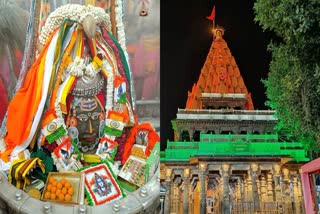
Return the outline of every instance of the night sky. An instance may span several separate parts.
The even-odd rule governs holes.
[[[161,3],[161,124],[161,149],[164,150],[167,140],[173,140],[173,133],[170,121],[176,118],[177,108],[185,108],[188,91],[191,91],[193,83],[196,83],[210,47],[213,40],[213,36],[211,32],[212,24],[206,17],[210,15],[213,5],[216,5],[216,24],[223,27],[225,31],[224,37],[236,61],[248,90],[251,94],[255,109],[269,109],[265,105],[266,97],[265,92],[266,90],[260,79],[267,79],[268,68],[271,58],[271,54],[267,50],[267,45],[274,36],[270,33],[265,33],[262,29],[254,20],[253,1],[243,0],[239,1],[229,0],[195,0],[191,1],[177,0],[163,0]]]

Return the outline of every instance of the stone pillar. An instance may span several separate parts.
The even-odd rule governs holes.
[[[267,176],[267,202],[272,202],[274,199],[274,189],[273,187],[272,176],[274,176],[270,173],[268,173]]]
[[[172,188],[171,200],[171,204],[172,204],[170,209],[171,213],[174,212],[172,213],[177,213],[177,186],[176,182],[173,182],[172,186],[171,184]]]
[[[192,182],[189,186],[189,192],[188,201],[189,213],[194,213],[193,209],[194,205],[194,197],[192,196],[194,196],[193,192],[194,194],[193,189],[193,184]]]
[[[259,196],[260,201],[261,199],[261,182],[259,178],[258,178],[256,182],[257,184],[257,192]]]
[[[243,193],[244,197],[242,201],[243,202],[248,202],[249,201],[248,196],[248,185],[247,178],[245,178],[243,184]]]
[[[301,183],[301,176],[300,178],[301,172],[299,172],[300,174],[299,173],[298,186],[298,195],[300,202],[303,202],[303,197]]]
[[[184,207],[183,201],[184,203],[184,195],[183,195],[185,190],[184,189],[184,185],[182,185],[183,189],[180,187],[179,186],[179,191],[178,204],[178,208],[177,213],[182,214],[183,214],[183,207],[184,209],[183,205]]]
[[[274,182],[275,194],[275,201],[277,202],[281,202],[282,200],[280,179],[281,177],[281,166],[278,164],[274,164],[273,167]]]
[[[259,210],[260,202],[259,204],[259,199],[257,191],[257,184],[256,182],[260,173],[260,170],[258,165],[254,163],[252,165],[251,163],[251,168],[250,172],[252,181],[252,194],[253,200],[252,200],[254,204],[254,212],[257,212]]]
[[[224,189],[223,188],[223,178],[220,174],[218,189],[217,192],[218,190],[218,197],[219,195],[218,199],[219,203],[220,203],[220,205],[223,200]]]
[[[177,213],[181,213],[178,211],[183,208],[182,205],[182,199],[183,201],[181,186],[180,184],[182,183],[182,179],[179,175],[179,177],[176,177],[174,183],[174,207],[173,212]]]
[[[283,197],[283,201],[287,203],[290,203],[291,201],[290,193],[290,189],[289,184],[290,186],[289,170],[287,168],[283,168],[282,170],[283,176],[282,191]]]
[[[242,189],[242,185],[243,185],[241,181],[240,183],[240,179],[237,185],[236,196],[237,201],[235,202],[239,203],[243,195],[241,191]]]
[[[299,190],[298,182],[299,182],[297,177],[294,177],[293,180],[293,184],[294,200],[294,205],[295,213],[298,214],[298,213],[302,213],[302,209],[301,211],[300,206]]]
[[[267,200],[267,191],[266,180],[264,175],[262,175],[261,178],[261,200],[262,202],[266,202]]]
[[[230,213],[230,202],[229,187],[229,183],[230,165],[228,164],[223,164],[221,169],[220,172],[222,180],[223,193],[222,208],[222,213]]]
[[[252,179],[251,170],[248,171],[247,182],[247,202],[253,202],[253,196],[252,183]]]
[[[194,131],[193,129],[188,129],[188,130],[190,141],[194,141],[193,137]]]
[[[303,209],[300,211],[304,211],[304,202],[302,190],[301,183],[301,176],[300,178],[301,172],[300,173],[301,168],[299,171],[298,184],[297,182],[298,189],[298,193],[299,205],[300,209]],[[300,206],[302,205],[303,207]]]
[[[164,213],[170,213],[171,199],[172,199],[171,196],[171,187],[172,189],[171,184],[172,184],[171,179],[172,169],[168,168],[164,169],[166,170],[165,178],[166,192],[164,207]]]
[[[199,167],[199,172],[200,190],[200,214],[206,214],[206,195],[205,178],[207,168],[207,164],[204,162],[200,162]]]
[[[183,213],[188,213],[189,197],[189,180],[190,170],[191,169],[188,168],[184,169],[184,176],[183,180],[184,184],[183,197]]]

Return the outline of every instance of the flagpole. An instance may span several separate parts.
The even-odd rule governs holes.
[[[216,27],[215,22],[215,5],[214,5],[211,12],[210,16],[207,16],[206,18],[212,21],[213,25],[213,29],[214,31]]]
[[[213,22],[213,29],[217,28],[216,27],[215,23],[216,24],[215,22],[216,12],[215,4],[213,8],[214,13]]]

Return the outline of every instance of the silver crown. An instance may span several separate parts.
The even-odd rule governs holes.
[[[71,94],[75,96],[82,97],[91,97],[96,95],[103,89],[104,83],[104,79],[100,73],[97,73],[95,76],[91,77],[85,75],[78,78],[75,86]]]

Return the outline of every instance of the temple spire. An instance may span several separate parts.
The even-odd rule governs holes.
[[[202,69],[197,83],[193,87],[191,92],[189,92],[186,107],[188,109],[218,109],[222,108],[235,109],[252,110],[254,109],[250,93],[248,92],[236,62],[226,42],[223,38],[224,30],[222,27],[218,26],[213,29],[214,39]]]

